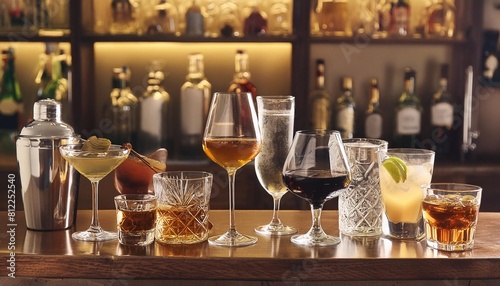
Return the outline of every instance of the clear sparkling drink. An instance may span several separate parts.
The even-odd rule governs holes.
[[[265,128],[261,128],[262,136],[262,147],[261,151],[257,156],[255,160],[255,170],[260,183],[270,195],[280,197],[288,191],[282,180],[282,173],[283,165],[287,156],[289,147],[292,139],[290,134],[293,134],[293,126],[289,123],[293,121],[293,113],[276,111],[265,111],[260,114],[261,125],[265,125]]]

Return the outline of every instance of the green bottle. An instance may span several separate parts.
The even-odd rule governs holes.
[[[415,92],[415,71],[408,67],[405,70],[404,85],[404,89],[397,104],[396,111],[396,127],[393,146],[403,148],[419,148],[419,141],[421,130],[421,124],[422,106],[420,101]]]
[[[11,47],[6,50],[2,51],[4,66],[4,70],[0,92],[0,151],[7,153],[15,153],[15,137],[23,124],[23,113],[22,98],[20,88],[15,76],[15,64],[14,49]]]

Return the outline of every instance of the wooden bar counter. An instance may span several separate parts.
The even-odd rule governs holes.
[[[154,243],[147,247],[128,247],[120,245],[117,240],[95,243],[74,241],[71,237],[73,230],[85,230],[90,223],[90,210],[79,210],[76,225],[71,229],[59,231],[35,231],[26,229],[24,215],[21,211],[15,213],[15,226],[9,225],[7,212],[0,212],[1,230],[0,236],[2,265],[0,285],[13,280],[7,276],[10,253],[7,247],[8,242],[13,240],[8,231],[14,228],[15,258],[15,277],[23,279],[105,279],[133,281],[128,279],[150,280],[193,280],[244,281],[248,283],[259,281],[269,281],[276,283],[295,284],[310,281],[361,281],[434,280],[451,281],[449,285],[458,280],[479,279],[498,284],[500,277],[500,213],[480,212],[475,245],[473,251],[457,252],[441,252],[426,247],[425,241],[400,241],[382,237],[351,238],[343,236],[340,244],[328,247],[304,247],[291,244],[290,236],[278,237],[268,237],[256,234],[252,229],[256,226],[267,223],[271,217],[271,211],[243,210],[236,211],[236,226],[240,232],[257,236],[259,240],[256,245],[236,248],[212,246],[205,242],[200,244],[171,246]],[[282,222],[298,227],[300,233],[307,231],[311,223],[310,211],[281,211]],[[228,225],[228,212],[223,210],[211,210],[210,219],[214,225],[210,235],[223,233]],[[333,210],[323,211],[322,223],[326,233],[338,235],[338,212]],[[115,229],[115,215],[114,210],[102,210],[100,214],[101,226],[107,230]]]

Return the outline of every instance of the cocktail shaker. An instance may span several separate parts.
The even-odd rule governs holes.
[[[35,102],[33,108],[34,120],[27,124],[21,131],[16,143],[16,152],[20,173],[22,195],[27,227],[34,230],[49,230],[66,229],[73,225],[76,215],[79,178],[79,173],[62,158],[58,149],[60,145],[67,144],[79,139],[72,127],[61,121],[61,104],[54,100],[47,99]]]

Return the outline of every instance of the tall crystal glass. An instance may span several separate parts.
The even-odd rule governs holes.
[[[237,170],[255,158],[261,149],[261,137],[258,125],[258,121],[251,93],[225,93],[219,92],[214,94],[211,104],[208,116],[202,144],[203,149],[208,157],[227,171],[229,180],[229,228],[227,232],[223,234],[209,238],[209,243],[216,245],[227,246],[242,246],[254,244],[258,238],[241,234],[236,230],[234,210],[235,175]]]
[[[117,235],[116,232],[111,232],[105,231],[101,228],[98,217],[98,185],[99,181],[111,172],[128,157],[130,150],[119,145],[111,145],[108,151],[103,152],[91,151],[86,151],[82,150],[83,144],[83,140],[82,143],[65,145],[59,148],[61,154],[66,161],[71,165],[81,174],[90,180],[92,188],[92,218],[90,227],[85,231],[74,232],[71,237],[76,240],[87,241],[102,241],[116,239]]]
[[[326,130],[303,130],[296,133],[283,168],[283,177],[286,185],[289,191],[310,203],[313,221],[312,226],[306,234],[301,234],[292,236],[291,241],[299,245],[318,246],[334,245],[340,243],[340,238],[335,236],[327,235],[321,227],[321,214],[323,206],[326,201],[336,197],[349,186],[351,179],[351,172],[340,134],[338,131]]]
[[[278,217],[278,213],[282,196],[287,193],[287,188],[284,184],[282,176],[282,172],[283,166],[293,139],[295,99],[293,96],[257,96],[257,102],[260,132],[262,137],[262,149],[255,159],[255,169],[258,180],[264,189],[272,196],[274,201],[273,208],[273,217],[269,224],[264,225],[254,228],[256,232],[266,235],[289,235],[297,232],[296,228],[284,225]]]

